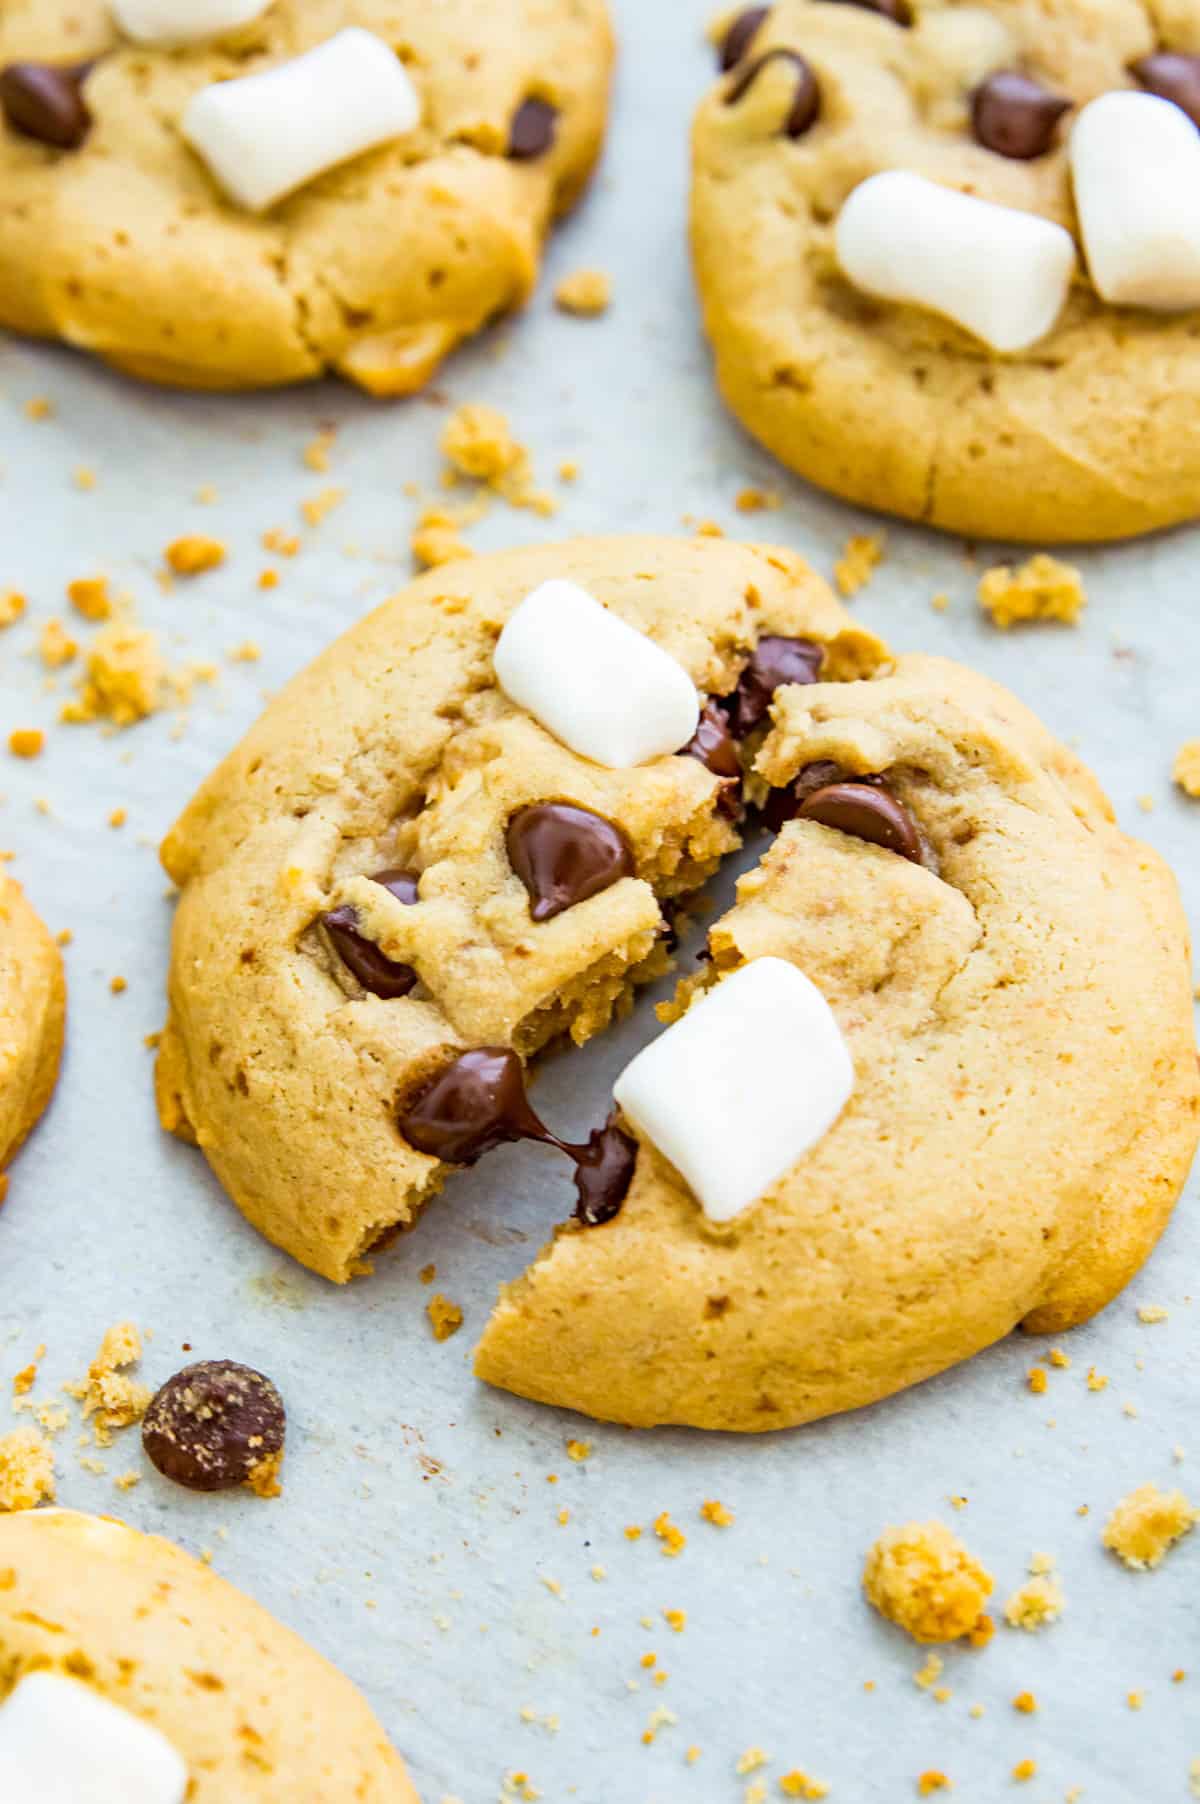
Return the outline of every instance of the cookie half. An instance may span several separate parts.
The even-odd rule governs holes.
[[[189,387],[240,388],[293,383],[334,369],[376,395],[400,395],[421,388],[456,344],[530,296],[548,226],[576,200],[599,153],[606,113],[613,45],[604,0],[454,0],[436,7],[371,0],[282,0],[240,9],[247,22],[183,46],[133,41],[118,31],[113,12],[135,20],[156,10],[133,0],[114,10],[100,0],[35,0],[4,9],[0,33],[0,321],[20,332],[63,339],[139,377]],[[233,196],[184,134],[219,151],[237,127],[233,175],[253,165],[267,183],[298,175],[278,158],[308,132],[317,161],[352,142],[338,132],[367,108],[368,86],[396,135],[308,178],[260,212]],[[258,91],[234,119],[207,122],[191,112],[201,91],[299,68],[298,94]],[[348,62],[324,60],[337,37],[351,48]],[[394,111],[391,81],[404,84],[409,110]],[[310,80],[299,60],[318,52]]]
[[[60,951],[16,881],[0,874],[0,1173],[11,1159],[46,1109],[57,1081],[64,1036],[66,1001],[65,979]],[[0,1176],[0,1198],[5,1180]]]
[[[1163,62],[1192,67],[1194,113],[1175,119],[1180,131],[1200,115],[1200,28],[1189,8],[1042,0],[943,5],[939,0],[784,0],[728,15],[719,29],[728,67],[699,109],[693,133],[692,242],[696,275],[722,396],[747,429],[793,470],[836,495],[907,518],[976,536],[1045,540],[1114,540],[1200,515],[1200,303],[1165,311],[1104,301],[1093,285],[1070,166],[1073,126],[1088,103],[1114,92],[1164,94]],[[1004,354],[940,313],[868,292],[844,272],[838,234],[847,201],[871,178],[900,170],[961,197],[1006,208],[1019,236],[1050,222],[1079,259],[1060,311],[1033,342]],[[961,251],[941,276],[955,285],[966,269],[979,306],[1008,275],[1018,310],[1025,299],[1011,253],[967,251],[957,222],[945,230]],[[904,279],[937,244],[936,220],[932,249],[903,241],[891,247],[892,274]]]

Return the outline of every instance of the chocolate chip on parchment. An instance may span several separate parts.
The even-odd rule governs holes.
[[[541,803],[520,808],[508,822],[506,841],[510,864],[531,898],[531,918],[536,922],[547,921],[635,872],[635,860],[628,839],[618,826],[591,810],[569,803]]]
[[[765,66],[777,61],[789,63],[794,68],[794,89],[792,102],[783,124],[784,134],[793,140],[803,137],[819,117],[821,101],[819,85],[811,65],[799,52],[783,47],[775,47],[759,57],[739,74],[725,95],[725,105],[732,106],[741,100]]]
[[[816,789],[800,803],[796,818],[810,820],[866,841],[917,863],[923,862],[921,837],[913,818],[903,804],[880,782],[845,781]]]
[[[343,905],[321,916],[322,926],[339,958],[365,990],[385,1000],[397,999],[409,994],[419,980],[412,966],[389,959],[376,944],[362,933],[358,912],[352,905]],[[407,870],[386,869],[371,878],[406,906],[417,903],[417,875]]]
[[[84,142],[92,124],[92,118],[83,96],[82,85],[94,64],[55,65],[33,62],[14,62],[0,70],[0,108],[9,127],[20,134],[55,148],[76,149]]]
[[[508,155],[513,160],[531,160],[545,153],[554,144],[559,113],[554,105],[544,100],[531,97],[524,100],[517,109],[511,121]]]
[[[775,692],[779,687],[790,684],[806,685],[818,681],[823,654],[821,646],[807,639],[767,635],[760,639],[741,676],[728,706],[733,734],[738,739],[743,738],[765,719]]]
[[[1070,99],[1054,93],[1018,70],[996,72],[975,88],[971,97],[971,117],[974,136],[981,146],[1004,157],[1017,160],[1030,160],[1045,154],[1053,143],[1058,122],[1073,104]]]
[[[268,1493],[283,1453],[287,1417],[282,1399],[274,1383],[261,1372],[232,1361],[216,1360],[191,1364],[166,1381],[153,1398],[142,1422],[144,1452],[161,1474],[181,1485],[197,1491],[214,1491],[244,1484]]]
[[[755,6],[744,9],[733,18],[718,46],[719,65],[722,72],[727,72],[742,60],[755,36],[771,10],[769,6]]]
[[[1130,65],[1130,71],[1146,90],[1177,105],[1200,127],[1200,55],[1163,51],[1149,55]]]

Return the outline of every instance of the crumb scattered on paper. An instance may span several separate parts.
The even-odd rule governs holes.
[[[1045,553],[1038,553],[1018,567],[999,565],[986,570],[979,581],[978,598],[980,605],[998,628],[1006,629],[1020,622],[1049,620],[1075,624],[1087,600],[1081,571]]]

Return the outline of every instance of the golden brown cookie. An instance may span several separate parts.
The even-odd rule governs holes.
[[[0,123],[0,321],[21,332],[64,339],[140,377],[185,386],[232,388],[292,383],[335,369],[375,394],[397,396],[421,388],[455,344],[530,296],[548,226],[577,199],[598,154],[604,129],[612,46],[604,0],[549,6],[530,0],[449,0],[433,9],[410,0],[274,0],[261,17],[215,41],[180,50],[134,45],[120,39],[104,0],[13,0],[0,14],[0,66],[27,61],[88,70],[77,91],[91,125],[74,148],[46,144]],[[374,31],[396,50],[412,77],[424,110],[418,129],[317,178],[259,217],[234,205],[179,133],[188,99],[210,82],[275,67],[352,26]]]
[[[58,947],[14,880],[0,874],[0,1173],[11,1159],[47,1107],[57,1080],[64,1036],[66,996],[62,959]],[[5,1180],[0,1176],[0,1199]]]
[[[1160,52],[1200,53],[1200,17],[1190,5],[1145,6],[1140,0],[861,0],[780,0],[775,6],[730,13],[720,26],[731,66],[699,108],[693,135],[692,243],[697,278],[721,392],[742,423],[790,468],[839,496],[909,518],[973,535],[1038,540],[1105,540],[1147,531],[1200,514],[1200,326],[1197,315],[1107,305],[1093,289],[1083,257],[1058,324],[1027,350],[1003,356],[935,312],[872,297],[847,280],[834,251],[837,216],[858,184],[881,171],[901,170],[1079,231],[1065,144],[1077,109],[1100,94],[1140,86],[1131,66]],[[973,98],[990,78],[1015,72],[1041,89],[1041,102],[1026,99],[973,129]]]

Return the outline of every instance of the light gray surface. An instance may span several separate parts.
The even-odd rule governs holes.
[[[407,573],[408,481],[433,482],[442,410],[429,399],[381,407],[336,386],[262,399],[190,398],[133,387],[65,353],[10,342],[0,347],[0,584],[27,591],[31,616],[0,639],[0,726],[46,724],[47,755],[27,766],[5,757],[0,843],[51,924],[72,928],[70,1054],[53,1112],[16,1167],[0,1227],[0,1380],[47,1342],[46,1378],[76,1376],[108,1323],[128,1315],[155,1332],[144,1370],[156,1383],[194,1354],[242,1358],[274,1374],[292,1410],[283,1499],[194,1498],[149,1475],[126,1497],[110,1477],[141,1460],[134,1435],[109,1456],[106,1479],[79,1470],[71,1432],[60,1440],[61,1498],[215,1550],[216,1567],[259,1597],[365,1685],[426,1798],[492,1804],[506,1771],[524,1770],[549,1804],[722,1804],[744,1796],[735,1761],[753,1743],[774,1756],[769,1782],[794,1765],[827,1779],[844,1804],[908,1799],[922,1770],[944,1768],[965,1804],[1009,1797],[1014,1762],[1038,1760],[1022,1804],[1049,1804],[1080,1784],[1088,1804],[1163,1804],[1188,1797],[1187,1763],[1200,1753],[1195,1598],[1200,1536],[1153,1576],[1129,1575],[1100,1549],[1100,1526],[1115,1499],[1141,1481],[1176,1482],[1175,1443],[1194,1452],[1198,1368],[1190,1294],[1200,1245],[1193,1195],[1143,1277],[1098,1323],[1069,1337],[1072,1365],[1037,1399],[1022,1382],[1035,1348],[1018,1338],[890,1405],[801,1432],[757,1440],[599,1429],[476,1386],[469,1353],[499,1280],[519,1271],[569,1204],[563,1174],[537,1151],[505,1151],[462,1180],[369,1283],[338,1292],[289,1265],[242,1224],[197,1156],[157,1131],[143,1034],[159,1026],[169,912],[152,847],[199,780],[256,714],[262,686],[274,687]],[[846,535],[867,522],[778,473],[723,416],[709,382],[683,247],[686,118],[710,74],[701,0],[618,0],[625,44],[612,146],[594,195],[554,245],[548,282],[526,318],[456,358],[438,388],[455,402],[485,399],[507,410],[547,476],[568,456],[583,467],[555,522],[498,509],[473,535],[477,547],[591,531],[680,530],[685,513],[744,527],[731,502],[746,482],[780,486],[786,506],[749,524],[830,566]],[[1194,534],[1080,557],[1092,599],[1084,626],[998,635],[980,623],[962,545],[894,526],[886,562],[855,610],[899,646],[948,652],[1011,684],[1094,763],[1128,824],[1173,859],[1194,914],[1200,905],[1200,808],[1171,791],[1172,750],[1199,727]],[[950,1517],[1010,1591],[1034,1549],[1058,1556],[1068,1597],[1066,1618],[1040,1638],[1002,1630],[986,1653],[948,1655],[943,1706],[911,1683],[922,1656],[866,1609],[856,1587],[863,1551],[885,1522]],[[71,577],[104,569],[169,638],[176,662],[260,640],[262,664],[223,665],[219,687],[200,690],[178,743],[165,716],[119,737],[59,727],[30,644]],[[537,1094],[557,1124],[590,1124],[619,1065],[654,1027],[646,1004],[633,1024],[545,1072]],[[349,493],[268,595],[256,589],[264,528],[296,523],[298,501],[333,482]],[[164,596],[153,579],[164,544],[185,530],[214,531],[231,545],[227,567]],[[594,262],[615,273],[616,309],[600,323],[565,320],[549,301],[554,277]],[[429,1339],[418,1269],[429,1260],[468,1316],[464,1333],[440,1347]],[[340,426],[330,475],[305,470],[300,450],[321,420]],[[647,1525],[666,1508],[690,1537],[682,1558],[666,1560]],[[738,1513],[724,1533],[697,1520],[707,1496]],[[658,1705],[679,1716],[648,1749],[639,1737]],[[33,425],[23,403],[43,393],[58,402],[56,418]],[[671,1676],[659,1691],[638,1664],[649,1650]],[[519,1719],[522,1705],[562,1721],[557,1734]],[[585,1466],[564,1456],[570,1434],[594,1442]],[[1136,1308],[1168,1305],[1169,1322],[1142,1327]],[[689,1611],[682,1637],[661,1622],[663,1607]],[[1009,1700],[1028,1688],[1042,1710],[1018,1716]],[[95,467],[94,492],[72,486],[75,465]],[[1112,1377],[1102,1395],[1084,1384],[1091,1363]],[[203,483],[220,489],[217,507],[194,504]],[[116,805],[130,812],[122,832],[104,825]]]

